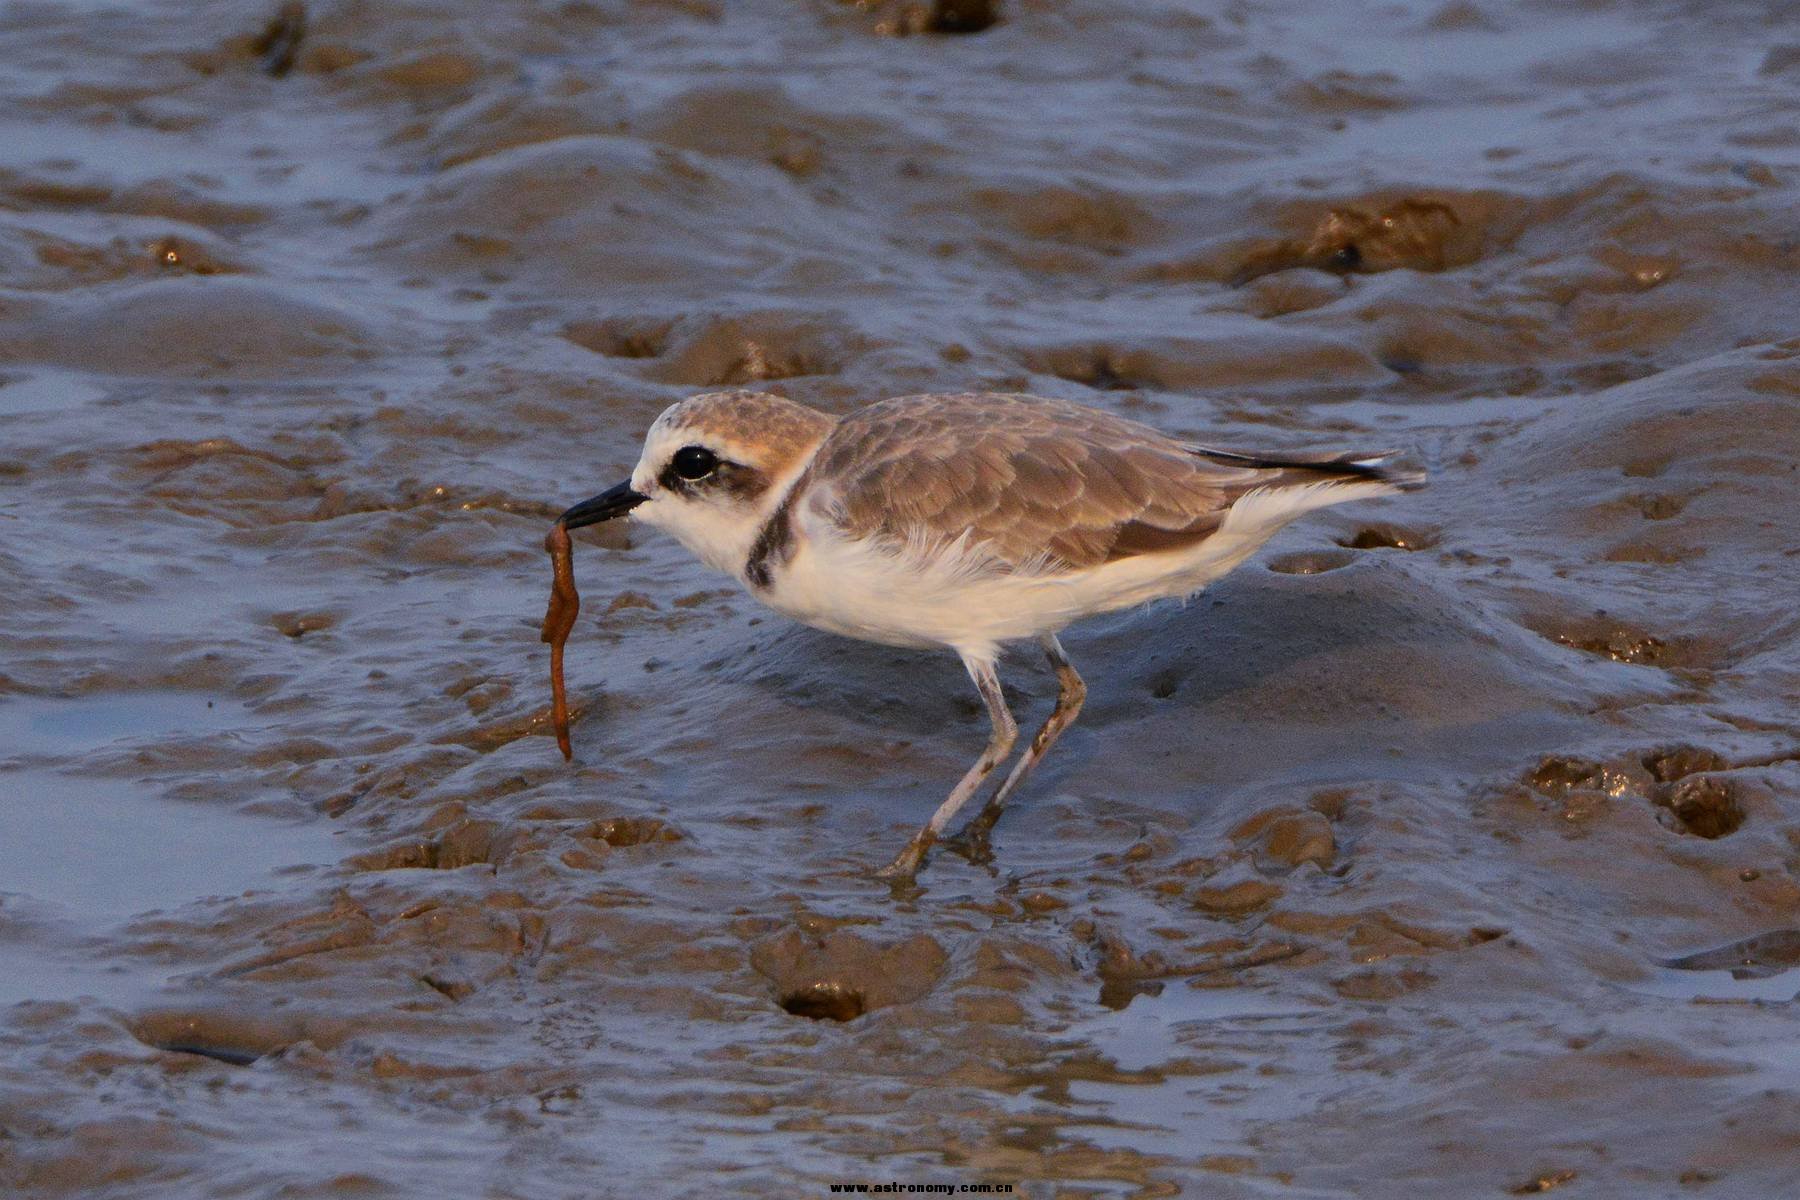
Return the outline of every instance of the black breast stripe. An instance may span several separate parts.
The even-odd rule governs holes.
[[[771,583],[773,570],[786,562],[792,553],[794,538],[790,513],[790,507],[794,493],[799,488],[793,487],[767,520],[759,532],[749,552],[745,566],[745,577],[755,588],[766,589]]]

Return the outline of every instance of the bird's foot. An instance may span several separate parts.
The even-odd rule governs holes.
[[[971,821],[955,836],[943,841],[944,848],[963,857],[973,865],[985,865],[995,860],[991,842],[991,832],[999,817],[1001,810],[997,808],[987,808]]]
[[[985,836],[972,836],[965,832],[946,839],[942,843],[943,849],[963,858],[972,865],[981,866],[993,862],[994,855],[989,838]]]
[[[923,864],[926,853],[936,840],[936,834],[927,826],[921,829],[900,852],[891,863],[875,872],[877,876],[891,881],[910,882]]]

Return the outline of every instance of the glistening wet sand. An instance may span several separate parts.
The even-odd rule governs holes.
[[[31,1197],[813,1196],[832,1181],[1015,1182],[1029,1196],[1774,1196],[1800,1173],[1799,923],[1800,501],[1800,36],[1781,4],[1111,4],[1017,0],[1000,6],[776,0],[271,6],[152,1],[123,8],[45,2],[0,11],[0,1110],[0,1192]],[[582,530],[576,563],[587,604],[569,650],[576,763],[564,765],[548,732],[542,535],[556,511],[622,478],[653,415],[693,389],[747,383],[839,411],[904,391],[982,388],[1064,395],[1227,446],[1417,445],[1435,466],[1432,490],[1307,521],[1196,603],[1095,620],[1064,639],[1091,686],[1089,708],[997,831],[991,868],[939,853],[909,896],[868,878],[937,803],[986,735],[957,663],[793,629],[641,530]],[[1006,671],[1022,721],[1042,719],[1055,684],[1027,655]]]

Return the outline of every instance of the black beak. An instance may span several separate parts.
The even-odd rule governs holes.
[[[621,517],[649,498],[632,490],[629,481],[625,481],[594,497],[574,505],[558,517],[558,523],[570,530]]]

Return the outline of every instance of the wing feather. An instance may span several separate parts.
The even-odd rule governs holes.
[[[845,538],[886,540],[900,552],[960,544],[977,549],[998,569],[1064,574],[1139,555],[1192,549],[1217,531],[1231,505],[1253,488],[1321,481],[1349,459],[1280,462],[1189,447],[1143,425],[1098,410],[1055,400],[997,394],[915,395],[882,401],[842,418],[822,445],[803,479],[803,509]]]

